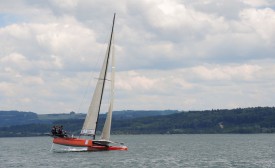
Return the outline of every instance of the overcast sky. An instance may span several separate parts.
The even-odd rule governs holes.
[[[98,0],[8,0],[0,0],[0,110],[8,110],[31,111],[38,113],[66,113],[72,111],[86,113],[91,99],[97,76],[106,51],[106,45],[110,32],[113,13],[118,13],[115,28],[115,48],[117,68],[114,110],[163,110],[167,109],[186,110],[198,110],[266,106],[275,106],[275,0],[122,0],[118,1]]]

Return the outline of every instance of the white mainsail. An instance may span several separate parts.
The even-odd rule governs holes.
[[[96,86],[91,103],[81,131],[81,135],[91,135],[95,136],[99,112],[100,112],[100,108],[103,95],[104,88],[106,79],[106,75],[108,70],[108,66],[110,54],[110,52],[112,44],[113,33],[115,18],[115,13],[114,15],[112,29],[110,39],[105,57],[103,64]],[[111,101],[109,110],[110,108],[112,111],[112,99]]]
[[[104,83],[106,79],[106,77],[104,77],[106,70],[107,72],[108,66],[106,66],[108,56],[106,55],[103,65],[104,65],[101,70],[96,86],[91,103],[89,107],[89,109],[83,125],[83,127],[81,131],[81,134],[90,135],[95,135],[96,124],[99,113],[100,103],[104,88]]]

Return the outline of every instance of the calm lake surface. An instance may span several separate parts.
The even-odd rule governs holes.
[[[44,167],[51,168],[59,167],[59,168],[82,167],[172,167],[196,167],[200,168],[207,167],[227,168],[232,167],[239,167],[258,168],[263,167],[268,168],[275,167],[275,134],[215,134],[207,135],[204,134],[200,135],[114,135],[110,138],[114,141],[124,142],[128,147],[128,151],[115,151],[93,152],[80,152],[66,151],[57,146],[54,146],[55,151],[50,151],[52,145],[50,137],[7,138],[0,138],[0,167],[7,168],[13,167],[36,168]]]

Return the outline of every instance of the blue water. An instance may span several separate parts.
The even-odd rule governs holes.
[[[59,146],[54,146],[55,151],[50,151],[52,145],[50,137],[7,138],[0,138],[0,168],[18,167],[35,168],[41,167],[50,168],[60,167],[58,168],[83,167],[172,167],[197,167],[201,168],[206,167],[226,168],[235,167],[244,168],[242,167],[255,168],[268,168],[275,167],[275,134],[221,134],[205,135],[200,135],[113,135],[111,139],[114,141],[122,141],[128,146],[129,150],[125,151],[84,152],[75,152],[65,151]]]

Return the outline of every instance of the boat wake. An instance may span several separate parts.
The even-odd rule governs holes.
[[[52,150],[52,152],[57,153],[61,153],[76,152],[88,152],[87,148],[68,148],[66,149],[56,149]]]
[[[50,151],[56,153],[60,153],[75,152],[85,152],[89,151],[87,149],[87,147],[66,147],[59,145],[55,145],[53,144]]]
[[[70,148],[66,150],[69,152],[87,152],[87,147],[85,148]]]

